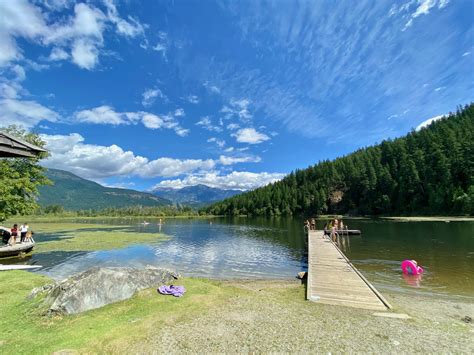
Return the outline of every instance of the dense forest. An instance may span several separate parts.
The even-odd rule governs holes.
[[[474,104],[470,104],[418,131],[413,131],[406,136],[398,139],[384,141],[380,144],[359,150],[346,156],[330,161],[323,161],[304,170],[296,170],[279,182],[221,201],[207,208],[205,212],[220,215],[279,215],[340,213],[355,215],[393,215],[474,214]]]
[[[178,205],[158,206],[142,206],[138,205],[127,207],[113,207],[98,209],[67,210],[61,205],[50,205],[38,208],[33,215],[42,216],[46,216],[51,215],[63,217],[143,217],[155,217],[178,216],[198,216],[198,211],[188,206],[184,206],[177,204]]]

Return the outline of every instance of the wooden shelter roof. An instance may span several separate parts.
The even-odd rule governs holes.
[[[0,132],[0,158],[7,157],[34,157],[42,152],[46,152],[46,150],[12,136],[4,132]]]

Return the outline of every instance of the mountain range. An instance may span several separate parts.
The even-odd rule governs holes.
[[[66,171],[53,169],[48,169],[46,173],[47,177],[54,183],[50,186],[41,186],[39,189],[39,197],[38,202],[40,206],[61,205],[64,209],[70,210],[94,209],[98,210],[110,207],[114,207],[118,208],[136,205],[149,206],[163,206],[173,204],[168,200],[149,193],[126,189],[105,187],[95,182],[84,179],[72,173]]]
[[[94,182],[80,177],[70,172],[56,169],[47,169],[46,176],[52,181],[53,185],[40,187],[38,203],[43,207],[54,205],[60,205],[66,210],[76,210],[93,209],[98,210],[110,207],[118,208],[139,205],[149,207],[163,206],[175,204],[187,205],[195,207],[199,207],[207,205],[241,193],[239,190],[227,190],[215,188],[204,185],[198,185],[186,187],[180,189],[166,188],[157,188],[150,192],[144,192],[128,189],[106,187]]]
[[[176,203],[187,205],[195,207],[199,207],[219,201],[236,195],[243,192],[239,190],[229,190],[210,187],[199,183],[198,185],[186,187],[180,189],[166,188],[156,188],[151,191],[153,194],[162,198],[170,200]]]

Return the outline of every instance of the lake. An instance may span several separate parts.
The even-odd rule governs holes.
[[[128,225],[131,232],[163,233],[171,237],[167,241],[129,246],[121,249],[86,252],[55,252],[35,253],[26,262],[45,266],[39,272],[55,279],[60,279],[94,266],[141,266],[150,265],[169,268],[187,276],[227,279],[237,278],[250,279],[274,278],[278,279],[293,278],[300,271],[307,269],[306,240],[301,219],[283,218],[232,218],[190,219],[168,218],[162,226],[157,225],[158,220],[150,220],[148,225],[143,225],[137,220],[105,220],[95,222]],[[368,219],[344,219],[350,229],[361,229],[362,235],[342,239],[340,247],[357,268],[380,290],[414,293],[445,297],[458,297],[474,302],[474,222],[406,222]],[[419,277],[401,275],[400,264],[403,259],[415,259],[426,271]],[[49,235],[37,235],[37,240],[47,240]]]

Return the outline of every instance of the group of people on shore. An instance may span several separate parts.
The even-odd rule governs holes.
[[[14,224],[10,230],[6,228],[2,228],[0,232],[2,233],[2,239],[3,243],[13,246],[18,242],[20,243],[29,242],[32,240],[33,232],[29,231],[29,227],[28,223],[24,223],[18,227],[18,224]],[[19,236],[19,241],[17,240]]]

